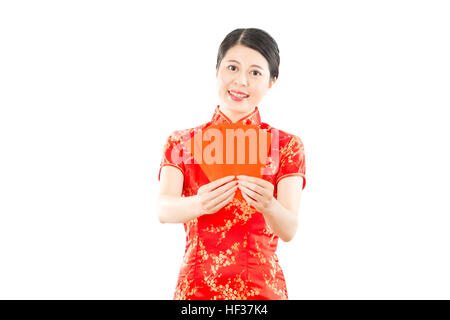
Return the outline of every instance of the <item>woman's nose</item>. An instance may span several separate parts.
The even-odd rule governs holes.
[[[244,73],[240,73],[235,80],[236,85],[237,84],[241,84],[246,86],[248,84],[247,77]]]

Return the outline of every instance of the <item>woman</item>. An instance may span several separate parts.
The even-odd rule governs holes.
[[[289,242],[297,230],[297,215],[302,190],[305,186],[305,164],[304,147],[298,136],[274,128],[262,122],[257,105],[277,80],[280,57],[277,44],[269,34],[259,28],[235,29],[225,37],[219,49],[216,68],[217,88],[221,104],[216,107],[211,121],[194,128],[174,131],[169,137],[165,145],[159,173],[160,191],[158,202],[159,220],[163,223],[183,223],[186,233],[186,248],[173,299],[272,299],[288,299],[286,284],[276,253],[278,238]],[[245,175],[233,175],[210,181],[198,163],[174,156],[176,147],[186,153],[186,148],[180,146],[186,138],[213,125],[228,124],[232,123],[258,127],[269,132],[278,132],[278,144],[279,160],[277,164],[271,163],[270,170],[260,177]],[[237,189],[243,194],[241,198],[235,197]]]

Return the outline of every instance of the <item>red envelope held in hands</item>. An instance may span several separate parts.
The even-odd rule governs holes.
[[[231,175],[246,175],[261,178],[263,174],[263,169],[266,165],[267,158],[269,154],[271,145],[271,134],[268,130],[261,129],[256,125],[245,125],[241,123],[223,123],[225,124],[212,125],[202,131],[200,131],[187,141],[187,147],[190,154],[211,182],[223,177]],[[236,193],[236,197],[242,198],[240,191]]]

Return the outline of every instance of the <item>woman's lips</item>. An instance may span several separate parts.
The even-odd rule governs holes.
[[[247,93],[234,90],[229,90],[229,91],[237,94],[249,96],[248,95]]]
[[[240,102],[243,101],[243,100],[248,98],[248,96],[246,97],[238,97],[231,94],[230,91],[226,91],[228,92],[228,96],[234,101]]]
[[[228,90],[227,92],[230,98],[234,101],[241,101],[248,98],[250,96],[248,95],[245,97],[239,97],[235,96],[229,92],[232,90]],[[234,93],[237,91],[231,91]]]

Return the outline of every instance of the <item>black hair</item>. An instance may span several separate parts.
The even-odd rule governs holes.
[[[222,60],[230,48],[236,45],[242,45],[248,47],[257,51],[266,58],[269,66],[270,76],[270,80],[278,79],[280,59],[278,46],[276,42],[272,37],[272,36],[265,31],[257,28],[240,28],[234,30],[227,35],[222,42],[219,48],[218,53],[216,66],[216,70],[218,69]]]

